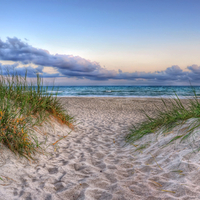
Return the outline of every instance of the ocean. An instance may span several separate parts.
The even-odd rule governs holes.
[[[175,92],[180,98],[184,98],[194,96],[193,88],[194,89],[195,89],[197,96],[200,96],[200,86],[191,87],[189,86],[61,86],[53,88],[54,87],[49,86],[47,92],[48,94],[52,93],[54,96],[57,92],[57,96],[62,97],[142,97],[158,98],[160,97],[167,98],[171,97],[175,97]]]

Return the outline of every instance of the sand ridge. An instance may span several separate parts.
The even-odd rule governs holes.
[[[151,114],[154,114],[153,104],[161,105],[160,99],[112,98],[83,98],[70,97],[61,99],[61,101],[70,114],[75,116],[77,123],[76,129],[70,133],[70,128],[62,126],[55,122],[51,126],[47,124],[40,130],[45,134],[38,134],[39,142],[44,142],[43,147],[47,147],[45,155],[36,155],[37,161],[34,163],[18,157],[2,146],[0,162],[0,175],[3,179],[0,183],[0,199],[43,199],[48,200],[59,199],[80,200],[82,199],[91,200],[95,199],[106,200],[159,199],[200,199],[199,175],[200,165],[198,154],[190,154],[191,150],[197,145],[199,140],[197,139],[195,144],[191,143],[175,143],[163,148],[162,147],[169,142],[173,135],[181,132],[177,129],[173,133],[156,137],[152,134],[146,136],[132,145],[125,145],[124,136],[128,133],[128,129],[131,125],[144,119],[141,113],[142,107]],[[69,134],[65,139],[60,140],[57,144],[51,145],[61,137]],[[143,145],[144,149],[137,149]],[[196,135],[198,139],[198,131]]]

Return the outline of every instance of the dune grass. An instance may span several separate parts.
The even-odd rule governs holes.
[[[37,75],[37,82],[36,86],[31,83],[28,83],[27,78],[27,72],[24,77],[20,76],[14,71],[10,74],[9,71],[4,75],[0,75],[0,142],[7,146],[10,150],[23,156],[27,158],[32,158],[32,154],[38,150],[38,145],[34,137],[30,133],[35,126],[40,126],[45,120],[49,119],[49,116],[52,116],[58,120],[59,122],[67,125],[72,129],[74,120],[73,117],[69,116],[57,98],[57,93],[54,97],[51,92],[50,94],[47,93],[48,87],[43,86],[43,82],[39,75]]]
[[[182,134],[183,135],[175,136],[171,141],[171,142],[175,140],[180,139],[182,141],[190,136],[196,128],[200,127],[200,102],[194,88],[192,87],[191,87],[193,91],[194,95],[192,98],[185,99],[188,102],[183,104],[179,97],[175,93],[176,97],[176,98],[165,99],[161,99],[162,101],[162,106],[159,106],[155,105],[155,109],[156,113],[153,117],[149,115],[143,110],[143,112],[146,117],[146,118],[142,123],[134,125],[133,126],[130,130],[130,132],[126,137],[126,141],[130,143],[132,143],[139,139],[148,134],[157,132],[157,131],[162,129],[163,133],[171,131],[175,126],[180,125],[184,125],[187,120],[191,118],[194,118],[193,122],[189,126],[187,131]]]

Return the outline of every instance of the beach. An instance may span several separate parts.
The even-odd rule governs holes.
[[[155,111],[154,104],[162,108],[162,103],[160,99],[156,98],[90,97],[60,97],[60,101],[71,116],[76,118],[75,129],[71,131],[67,126],[61,125],[54,119],[51,124],[45,123],[35,131],[37,135],[42,147],[46,149],[45,153],[38,154],[34,155],[35,161],[30,161],[25,158],[19,157],[6,148],[5,146],[1,145],[0,168],[0,177],[4,180],[0,180],[0,199],[22,199],[69,200],[91,200],[95,199],[104,200],[132,200],[145,199],[143,200],[172,199],[182,200],[191,199],[200,199],[200,187],[199,183],[200,177],[199,173],[200,167],[199,154],[190,154],[193,147],[190,142],[184,142],[180,144],[177,142],[171,144],[163,148],[164,145],[168,143],[174,134],[181,134],[180,127],[175,128],[172,133],[165,135],[161,134],[157,136],[153,133],[146,136],[133,144],[126,144],[124,139],[132,125],[140,122],[144,120],[144,116],[141,110],[144,109],[149,115],[154,115]],[[197,133],[196,141],[198,144],[199,139]],[[144,148],[137,149],[143,145]],[[185,126],[190,123],[188,121]]]

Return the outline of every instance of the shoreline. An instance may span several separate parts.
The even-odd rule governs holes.
[[[176,97],[174,96],[169,96],[163,97],[157,96],[159,97],[151,96],[140,96],[142,97],[136,96],[56,96],[59,98],[126,98],[141,99],[172,99]],[[192,96],[180,96],[179,99],[191,99],[194,97]],[[200,99],[200,96],[199,97]]]

